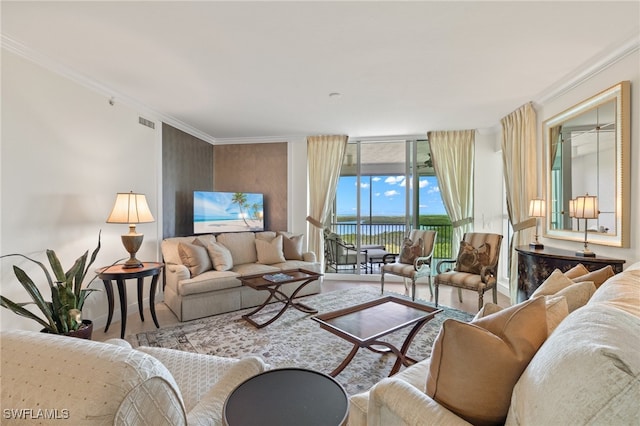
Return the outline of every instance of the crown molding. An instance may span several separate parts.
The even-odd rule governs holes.
[[[189,125],[176,118],[153,109],[141,102],[131,97],[117,91],[59,62],[28,47],[5,34],[1,34],[1,47],[6,50],[34,63],[50,71],[68,79],[86,88],[103,95],[109,99],[113,99],[128,106],[137,111],[139,114],[151,116],[155,119],[161,121],[207,142],[212,144],[216,144],[216,138]]]
[[[610,49],[606,49],[603,53],[593,57],[564,78],[541,93],[532,101],[536,104],[542,104],[552,101],[570,91],[601,72],[633,53],[640,49],[640,33],[636,32],[619,44],[613,45]]]

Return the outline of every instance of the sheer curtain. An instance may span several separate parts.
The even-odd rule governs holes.
[[[465,232],[473,230],[473,199],[474,177],[474,154],[475,130],[464,130],[462,131],[436,131],[428,133],[428,141],[435,171],[439,184],[442,199],[453,226],[452,249],[453,256],[457,255],[459,245]]]
[[[537,196],[537,160],[536,137],[536,114],[532,104],[528,103],[501,120],[502,130],[502,146],[508,215],[514,231],[510,244],[509,256],[510,294],[512,304],[517,301],[517,258],[514,247],[525,244],[533,238],[533,228],[536,224],[536,218],[529,218],[528,209],[530,200]]]
[[[308,174],[309,214],[306,219],[309,223],[309,250],[315,252],[324,269],[324,243],[323,232],[324,224],[331,207],[334,198],[340,171],[347,145],[348,137],[344,135],[328,136],[311,136],[307,138],[307,160]]]

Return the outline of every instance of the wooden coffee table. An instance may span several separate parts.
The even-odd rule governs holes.
[[[247,314],[241,317],[257,328],[262,328],[277,320],[290,306],[305,313],[316,314],[317,310],[302,303],[294,301],[298,293],[308,284],[318,279],[322,274],[302,269],[293,269],[279,272],[273,272],[266,274],[258,274],[239,278],[243,285],[247,286],[260,291],[268,291],[270,294],[263,304]],[[259,312],[274,300],[283,303],[281,310],[273,317],[267,321],[260,323],[255,322],[251,317]],[[300,283],[290,296],[280,290],[281,285],[296,282]],[[277,281],[266,279],[272,276],[281,276],[285,275],[289,277]]]
[[[349,364],[360,348],[366,348],[377,353],[391,352],[398,357],[388,376],[391,376],[399,371],[401,365],[408,366],[418,361],[406,355],[412,341],[420,329],[437,314],[443,310],[394,296],[388,296],[373,301],[312,317],[324,329],[346,340],[354,345],[352,350],[344,360],[330,375],[334,378]],[[414,326],[405,339],[400,349],[390,343],[379,339],[389,334],[409,326]]]

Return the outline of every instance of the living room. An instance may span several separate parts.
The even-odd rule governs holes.
[[[285,209],[270,218],[282,230],[308,235],[307,155],[306,137],[318,134],[346,134],[354,141],[370,138],[426,136],[427,131],[477,128],[475,142],[474,230],[504,234],[505,218],[500,119],[525,103],[533,101],[537,115],[538,189],[543,194],[544,121],[620,82],[631,81],[631,128],[630,173],[630,243],[625,247],[591,245],[598,256],[625,259],[625,266],[640,261],[640,234],[637,230],[640,207],[639,163],[640,118],[634,106],[640,104],[640,56],[635,18],[635,35],[622,40],[617,36],[604,43],[608,51],[584,49],[568,66],[568,72],[557,71],[558,78],[529,93],[513,93],[509,106],[481,128],[470,123],[445,128],[439,123],[403,130],[402,124],[390,123],[388,132],[382,125],[371,129],[319,126],[303,128],[292,126],[290,132],[269,132],[267,127],[255,129],[252,122],[237,109],[224,117],[232,124],[245,123],[246,133],[234,133],[218,121],[220,133],[206,131],[191,123],[206,121],[198,110],[205,108],[214,95],[196,92],[191,104],[180,103],[174,116],[136,99],[137,86],[151,85],[158,98],[172,98],[173,93],[217,75],[198,73],[171,54],[146,39],[141,46],[155,53],[148,58],[152,67],[175,67],[176,86],[157,83],[151,71],[127,72],[126,59],[103,56],[82,72],[67,65],[65,50],[90,57],[92,52],[66,47],[82,34],[57,33],[52,25],[48,42],[37,33],[32,43],[20,38],[12,26],[37,26],[47,7],[32,20],[26,18],[38,4],[25,7],[3,1],[2,77],[1,204],[0,254],[23,253],[43,260],[45,248],[56,249],[65,266],[86,249],[94,247],[100,231],[102,248],[95,266],[107,265],[126,255],[119,236],[127,231],[125,224],[105,224],[117,192],[144,192],[155,220],[136,227],[145,237],[137,258],[161,262],[161,240],[174,234],[176,217],[165,207],[180,203],[167,198],[166,191],[172,185],[163,166],[163,144],[168,134],[180,133],[199,147],[189,154],[198,158],[202,142],[214,161],[234,159],[233,172],[257,183],[246,191],[261,192],[254,156],[246,152],[263,145],[277,145],[286,151]],[[106,324],[108,312],[106,296],[101,290],[88,299],[84,309],[99,330]],[[10,261],[2,260],[1,269],[2,295],[14,300],[24,300],[23,290],[15,281]],[[112,32],[96,27],[83,29],[95,44],[125,44],[138,42],[139,33],[111,40]],[[38,330],[39,326],[2,308],[0,329]],[[102,70],[114,68],[125,76],[118,91],[101,79]],[[573,251],[580,249],[580,242],[541,237],[543,244]],[[226,190],[231,182],[212,174],[207,189]],[[513,79],[537,79],[537,70],[523,70],[514,65]],[[501,293],[508,296],[507,262],[502,258]],[[529,54],[544,62],[545,42]],[[495,88],[504,82],[491,80],[491,69],[480,71]],[[460,115],[484,106],[468,105],[455,111]],[[616,11],[610,14],[628,24],[628,13]],[[349,98],[348,88],[332,88],[344,92],[339,102]],[[154,123],[154,129],[140,124],[141,117]],[[597,14],[590,14],[590,26],[598,26]],[[129,312],[136,312],[134,297],[129,297]],[[293,116],[297,105],[290,105],[284,112]],[[334,115],[344,115],[340,105],[334,105]],[[267,103],[288,103],[280,98],[271,98]],[[262,115],[276,121],[266,106]],[[456,93],[458,103],[465,103],[464,94]],[[544,32],[545,23],[539,21],[540,33]],[[618,34],[628,33],[629,28],[622,28]],[[70,12],[70,22],[79,17]],[[369,64],[372,69],[385,64]],[[62,27],[66,20],[55,21]],[[396,117],[390,107],[389,117]],[[98,280],[93,286],[102,289]],[[261,65],[269,63],[263,56]],[[198,173],[191,169],[181,173]],[[215,163],[210,168],[217,174]]]

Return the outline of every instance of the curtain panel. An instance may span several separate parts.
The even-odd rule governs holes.
[[[334,199],[341,167],[347,146],[348,136],[342,135],[324,135],[320,136],[311,136],[307,138],[307,158],[309,203],[307,219],[308,223],[309,249],[315,252],[324,271],[324,225]]]
[[[474,185],[474,156],[475,130],[465,130],[461,131],[438,131],[428,132],[428,139],[435,172],[437,177],[444,206],[453,224],[452,253],[457,254],[459,246],[465,232],[470,232],[473,228],[473,213],[474,207],[473,203]]]
[[[502,132],[502,148],[504,168],[504,177],[506,189],[506,197],[509,219],[514,231],[509,246],[509,283],[511,303],[517,303],[517,258],[515,247],[526,244],[533,239],[536,219],[529,217],[529,201],[537,196],[537,165],[536,128],[537,122],[536,113],[531,103],[527,103],[501,120]]]

